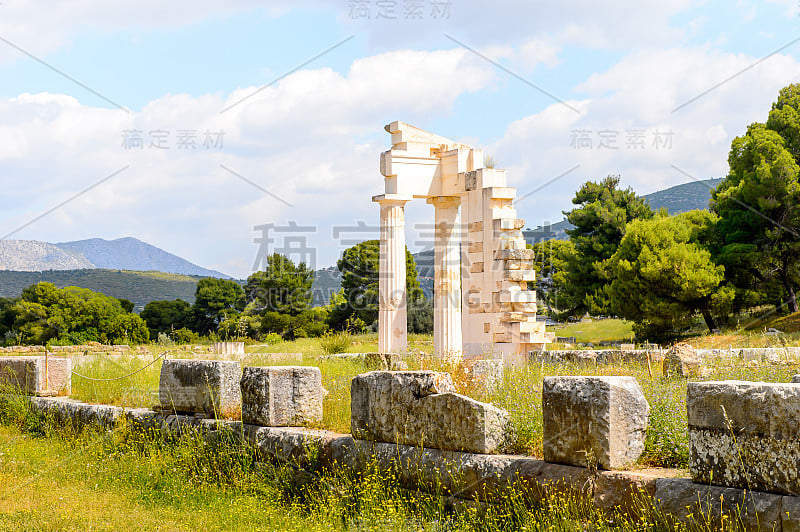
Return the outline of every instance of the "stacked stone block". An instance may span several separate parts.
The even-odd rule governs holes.
[[[545,377],[543,384],[543,448],[545,461],[585,467],[594,464],[603,469],[618,469],[633,464],[643,452],[647,426],[649,418],[649,406],[636,379],[632,377]]]
[[[351,430],[354,438],[382,442],[477,453],[493,453],[501,450],[505,446],[510,428],[510,419],[506,411],[486,403],[479,402],[454,392],[453,382],[449,374],[429,371],[409,371],[393,372],[377,371],[359,375],[351,381]]]
[[[687,391],[687,409],[691,458],[690,468],[693,481],[700,483],[793,495],[800,494],[800,475],[797,468],[800,463],[800,384],[735,381],[688,382]]]
[[[222,418],[239,417],[241,409],[240,379],[242,372],[240,363],[235,361],[196,360],[186,359],[169,359],[164,361],[161,369],[159,387],[159,400],[162,409],[178,412],[203,413],[208,416]]]
[[[535,281],[534,252],[528,249],[522,233],[524,221],[516,217],[513,201],[516,197],[516,189],[506,186],[506,171],[486,168],[464,173],[466,193],[462,201],[462,219],[466,226],[466,252],[462,258],[464,265],[462,271],[464,348],[466,356],[477,356],[488,353],[501,354],[507,360],[516,358],[522,360],[527,352],[540,349],[546,342],[543,323],[536,321],[537,308],[535,291],[529,290],[528,283]]]
[[[19,393],[31,395],[69,395],[71,391],[71,380],[72,362],[69,358],[37,356],[18,356],[16,357],[0,357],[0,393]]]
[[[245,367],[240,383],[242,398],[242,421],[247,424],[277,427],[282,426],[298,426],[321,422],[323,415],[323,391],[321,372],[318,367],[290,366],[274,366],[270,367]]]

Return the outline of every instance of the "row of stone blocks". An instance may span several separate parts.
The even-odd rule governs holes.
[[[80,429],[89,426],[112,429],[121,422],[131,430],[157,428],[167,431],[181,431],[193,426],[205,438],[214,439],[224,432],[242,437],[245,443],[257,447],[264,455],[297,467],[330,470],[345,467],[359,472],[376,467],[392,472],[398,483],[405,488],[455,494],[452,503],[473,504],[475,500],[490,501],[509,487],[532,487],[532,495],[542,498],[553,492],[586,496],[600,508],[606,510],[638,512],[648,500],[660,511],[680,522],[696,522],[701,513],[711,524],[739,518],[745,530],[800,532],[800,498],[740,489],[702,485],[685,478],[674,478],[679,472],[670,470],[624,471],[592,471],[586,468],[550,463],[528,456],[460,453],[417,446],[359,440],[348,435],[297,427],[267,427],[170,414],[144,409],[127,409],[106,405],[91,405],[62,398],[31,398],[34,411],[51,414],[59,422]],[[308,453],[309,448],[319,449],[312,462]]]
[[[69,395],[71,391],[72,359],[47,356],[9,356],[0,358],[0,389],[4,392],[14,392],[32,395]]]
[[[324,391],[320,371],[318,367],[292,366],[246,367],[242,370],[240,363],[235,361],[223,361],[173,359],[164,361],[161,370],[159,386],[159,400],[162,409],[178,412],[201,413],[213,418],[238,418],[240,410],[243,423],[266,426],[298,426],[322,421],[322,403]]]

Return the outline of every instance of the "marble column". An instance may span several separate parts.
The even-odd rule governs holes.
[[[461,277],[460,240],[459,228],[457,221],[460,202],[460,197],[436,197],[428,200],[435,207],[435,240],[434,261],[435,273],[434,296],[434,351],[437,356],[449,359],[460,359],[462,355]]]
[[[387,194],[374,198],[380,205],[380,246],[379,269],[379,312],[378,349],[380,353],[399,353],[407,350],[406,255],[404,205],[409,200]]]

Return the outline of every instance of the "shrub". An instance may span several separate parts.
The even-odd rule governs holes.
[[[280,334],[274,333],[268,333],[264,339],[264,342],[269,345],[275,345],[284,341]]]
[[[320,343],[321,346],[324,351],[329,354],[341,353],[346,351],[352,344],[352,338],[350,334],[346,332],[338,332],[331,334],[327,334],[321,338]]]

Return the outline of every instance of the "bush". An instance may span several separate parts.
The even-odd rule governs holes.
[[[268,333],[264,339],[265,343],[269,345],[275,345],[284,341],[280,334],[274,333]]]
[[[187,328],[183,327],[174,331],[170,335],[174,342],[178,344],[183,344],[198,343],[200,340],[200,335],[194,332]]]
[[[321,346],[324,351],[329,354],[333,354],[345,352],[352,344],[352,338],[350,334],[346,332],[338,332],[331,334],[327,334],[321,338],[320,343]]]

